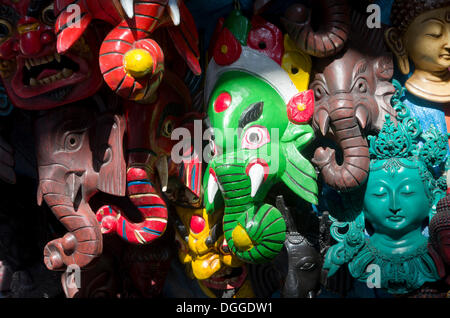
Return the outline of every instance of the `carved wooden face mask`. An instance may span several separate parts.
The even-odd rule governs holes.
[[[450,102],[450,96],[449,90],[450,86],[450,2],[449,6],[424,12],[413,19],[410,23],[406,30],[402,32],[396,28],[390,28],[386,33],[386,40],[391,49],[397,57],[398,65],[402,73],[406,75],[410,73],[410,61],[414,66],[414,71],[410,78],[405,83],[406,88],[413,94],[424,99],[439,103]]]
[[[99,191],[118,196],[125,196],[125,164],[123,156],[123,136],[125,128],[123,116],[107,113],[94,115],[91,105],[84,106],[77,104],[72,104],[52,110],[36,120],[35,127],[37,162],[39,172],[38,201],[39,205],[44,199],[60,222],[67,228],[68,232],[63,238],[53,240],[47,244],[44,252],[45,256],[44,260],[48,268],[54,270],[60,270],[70,265],[75,264],[82,268],[86,266],[102,252],[102,239],[100,228],[90,207],[89,200]]]
[[[2,63],[0,74],[9,97],[16,107],[33,110],[48,109],[82,99],[92,95],[102,86],[102,79],[96,56],[98,49],[93,32],[89,31],[68,51],[63,54],[59,54],[56,49],[56,38],[54,34],[55,19],[53,1],[23,0],[19,1],[1,0],[0,5],[0,59]]]

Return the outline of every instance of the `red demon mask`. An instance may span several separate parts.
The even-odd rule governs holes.
[[[55,17],[53,0],[0,0],[0,75],[9,97],[16,107],[31,110],[39,110],[48,109],[80,100],[92,95],[102,86],[102,78],[98,64],[99,42],[93,32],[87,31],[70,50],[63,54],[58,54],[56,48],[56,36],[54,32]]]

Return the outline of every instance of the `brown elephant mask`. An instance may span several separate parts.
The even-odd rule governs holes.
[[[125,123],[123,117],[116,114],[108,113],[96,114],[94,105],[73,104],[49,111],[35,121],[35,131],[39,184],[37,197],[39,205],[44,199],[55,215],[68,231],[63,237],[52,241],[47,244],[44,251],[44,261],[47,267],[52,270],[64,270],[66,266],[76,265],[83,269],[102,253],[102,235],[97,220],[89,205],[89,199],[99,191],[118,196],[125,196],[125,163],[123,153],[123,137],[125,129]]]
[[[348,191],[357,187],[364,183],[368,175],[369,167],[369,151],[366,133],[379,130],[386,114],[391,114],[395,119],[395,112],[390,104],[390,100],[395,91],[394,87],[389,81],[393,75],[393,58],[384,46],[383,31],[367,28],[365,17],[353,12],[352,23],[352,30],[349,41],[343,51],[333,58],[319,59],[313,68],[315,78],[309,87],[314,90],[316,104],[314,109],[313,126],[315,130],[335,141],[342,150],[343,156],[342,164],[338,164],[334,149],[318,147],[315,152],[313,162],[319,167],[322,177],[326,184],[339,191]]]

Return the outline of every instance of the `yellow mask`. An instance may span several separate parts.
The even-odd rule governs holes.
[[[211,231],[215,225],[221,227],[218,223],[222,216],[219,211],[211,215],[207,214],[205,209],[201,208],[188,208],[177,206],[176,209],[178,215],[188,232],[187,240],[181,237],[180,233],[177,232],[177,240],[180,246],[178,255],[181,262],[187,265],[188,272],[191,277],[197,279],[200,286],[207,296],[212,297],[216,297],[215,291],[236,290],[234,297],[252,297],[253,293],[250,283],[247,279],[247,270],[245,264],[230,252],[223,234],[216,239]]]

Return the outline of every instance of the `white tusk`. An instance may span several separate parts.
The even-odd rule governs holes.
[[[159,158],[156,163],[156,168],[158,172],[159,177],[163,193],[164,192],[166,192],[168,184],[168,168],[167,157],[165,156],[163,156]]]
[[[76,198],[81,186],[81,180],[74,174],[76,173],[71,173],[66,180],[66,183],[68,187],[68,192],[70,196],[72,203],[75,203]]]
[[[120,0],[120,2],[123,8],[127,15],[130,19],[133,18],[134,14],[134,0]]]
[[[169,0],[168,7],[169,13],[175,26],[176,26],[180,24],[180,12],[178,4],[178,0]]]
[[[208,182],[208,201],[211,205],[212,204],[217,193],[218,189],[218,184],[215,178],[211,175],[210,176]]]
[[[262,165],[258,164],[254,164],[250,169],[248,174],[250,178],[251,182],[251,197],[254,197],[259,189],[264,179],[264,169]]]

